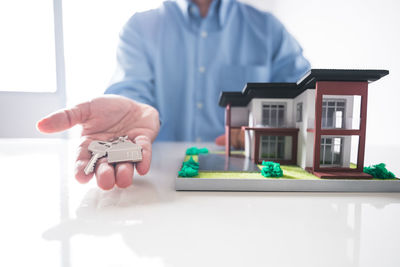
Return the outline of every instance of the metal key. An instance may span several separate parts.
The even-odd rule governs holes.
[[[92,155],[92,156],[84,170],[85,174],[87,175],[93,172],[97,161],[101,158],[106,156],[108,151],[112,145],[110,142],[99,141],[95,140],[90,143],[87,150],[91,151]]]
[[[111,147],[110,148],[107,152],[107,159],[109,163],[128,162],[138,162],[142,160],[142,150],[141,146],[138,145],[129,140],[128,137],[120,137],[119,139],[113,142]]]

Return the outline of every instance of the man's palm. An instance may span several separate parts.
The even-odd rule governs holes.
[[[76,162],[76,171],[75,175],[78,181],[84,183],[89,181],[93,176],[93,174],[85,175],[83,171],[92,154],[86,149],[92,140],[109,140],[119,136],[123,136],[128,135],[129,139],[133,140],[143,148],[143,160],[136,165],[136,170],[143,175],[149,171],[151,159],[151,144],[157,136],[159,129],[159,123],[158,112],[152,107],[148,105],[138,103],[126,98],[118,96],[103,96],[78,105],[75,108],[58,111],[52,114],[38,122],[38,128],[41,132],[48,133],[52,133],[62,131],[70,128],[77,124],[82,125],[82,131],[83,141],[79,147],[79,151]],[[134,169],[132,164],[122,163],[112,166],[108,164],[105,158],[98,160],[95,172],[99,186],[104,189],[110,189],[116,184],[120,187],[128,187],[131,183]]]

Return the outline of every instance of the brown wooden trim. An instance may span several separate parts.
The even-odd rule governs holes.
[[[342,129],[321,129],[320,131],[321,135],[338,135],[342,136],[353,135],[360,135],[362,132],[360,130],[350,129],[344,129],[340,128]],[[307,131],[308,132],[313,133],[316,131],[312,128],[308,128]]]
[[[293,165],[297,165],[297,157],[298,141],[298,128],[297,130],[293,136],[292,137],[292,159],[291,161]],[[288,164],[290,164],[289,162]]]
[[[372,179],[373,177],[367,173],[361,172],[356,171],[356,172],[337,171],[333,172],[320,171],[316,172],[313,172],[314,175],[322,179]]]
[[[259,155],[260,147],[260,140],[261,136],[288,136],[292,137],[292,160],[272,160],[275,162],[282,164],[293,165],[297,165],[297,154],[298,140],[298,136],[299,128],[264,128],[258,127],[260,128],[248,127],[242,127],[242,129],[254,131],[254,143],[252,159],[255,164],[261,164],[263,160],[261,160]]]
[[[231,106],[229,103],[226,107],[225,112],[225,125],[227,126],[231,126]]]
[[[231,106],[229,103],[226,107],[225,114],[225,153],[228,158],[231,154],[231,130],[230,132],[231,126]]]
[[[320,171],[323,172],[359,172],[356,168],[342,167],[320,167]]]
[[[320,132],[321,135],[338,135],[342,136],[353,135],[360,135],[362,132],[360,130],[342,129],[321,129]]]
[[[315,112],[314,133],[314,155],[312,171],[314,172],[320,169],[320,152],[321,132],[320,134],[322,123],[322,104],[323,96],[321,87],[319,83],[320,82],[316,82],[315,105]]]
[[[306,171],[322,179],[370,179],[373,177],[372,176],[366,173],[355,171],[347,172],[349,171],[332,171],[324,172],[326,171],[313,172],[311,167],[306,167]],[[356,169],[351,169],[354,170]]]
[[[260,139],[260,133],[257,131],[255,131],[254,136],[255,139],[254,140],[253,154],[252,159],[254,163],[258,163],[259,161],[259,155]]]
[[[320,172],[332,172],[334,171],[352,172],[356,171],[361,173],[363,171],[365,150],[366,121],[367,111],[367,100],[368,82],[330,82],[316,82],[316,98],[315,105],[314,146],[313,173]],[[359,130],[333,129],[322,129],[322,120],[321,116],[322,112],[322,107],[323,95],[361,95],[361,121]],[[356,169],[342,168],[320,168],[320,144],[322,135],[354,135],[359,136],[357,167]]]
[[[245,130],[252,130],[256,132],[265,133],[285,133],[283,134],[297,132],[300,130],[297,128],[277,128],[259,127],[249,127],[245,126],[241,128]]]
[[[366,82],[345,82],[321,81],[317,81],[316,84],[316,89],[318,86],[318,88],[323,90],[323,95],[360,95],[360,96],[364,95],[365,85],[368,86]]]
[[[358,148],[357,169],[361,172],[363,171],[364,165],[365,150],[366,136],[367,111],[368,91],[368,83],[363,83],[363,85],[361,97],[361,110],[360,114],[361,118],[360,127],[359,144]]]

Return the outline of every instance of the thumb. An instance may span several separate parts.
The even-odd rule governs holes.
[[[65,109],[59,110],[43,118],[37,122],[37,128],[40,132],[45,133],[53,133],[63,131],[69,129],[77,124],[81,124],[85,122],[89,116],[90,112],[90,102],[85,102],[74,107],[70,109]]]
[[[151,163],[152,153],[152,148],[151,139],[148,137],[144,135],[139,135],[141,136],[138,136],[134,139],[136,144],[140,145],[142,148],[142,161],[136,164],[136,168],[137,172],[141,175],[144,175],[149,171]]]

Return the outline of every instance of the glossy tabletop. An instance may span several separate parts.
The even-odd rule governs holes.
[[[108,192],[98,189],[94,180],[83,186],[73,179],[75,148],[79,140],[2,139],[0,143],[0,207],[1,214],[0,241],[1,247],[0,266],[172,266],[396,266],[400,266],[400,193],[302,193],[236,192],[178,192],[174,190],[174,181],[186,148],[193,144],[177,143],[159,143],[154,145],[152,166],[149,174],[142,177],[135,177],[133,185],[127,189],[114,189]],[[400,174],[400,147],[366,147],[367,163],[387,162],[389,169]]]

